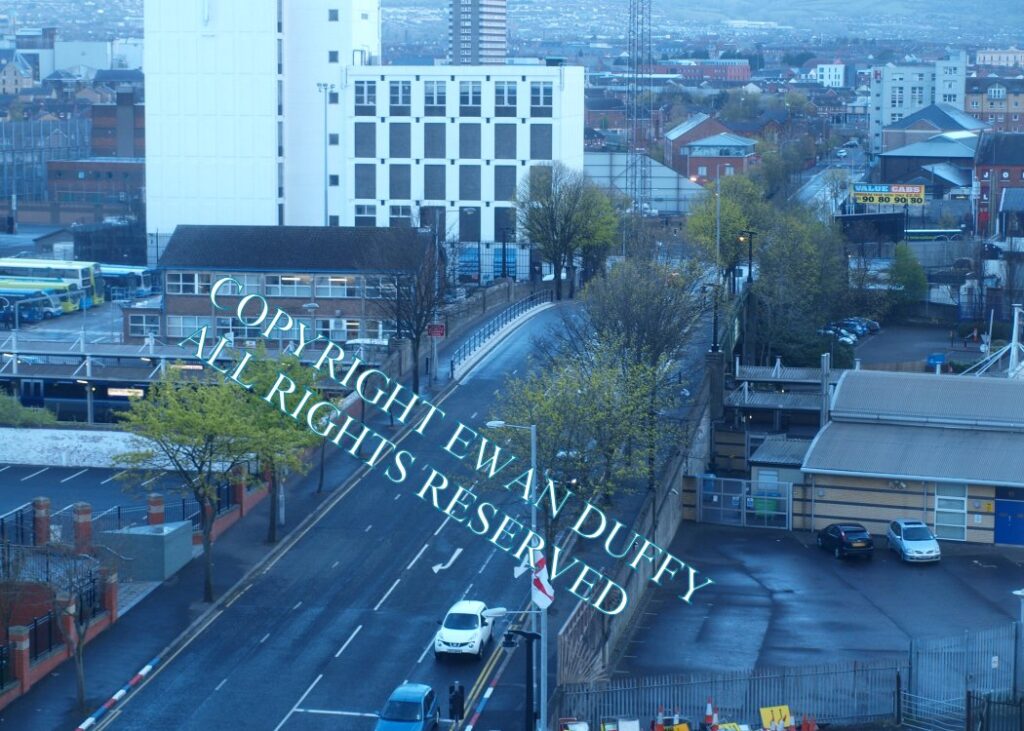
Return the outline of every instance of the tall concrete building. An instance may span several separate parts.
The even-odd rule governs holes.
[[[883,128],[933,103],[949,104],[959,109],[964,109],[967,56],[965,52],[956,52],[944,59],[930,62],[891,63],[871,69],[871,100],[869,110],[869,136],[871,151],[877,154],[882,151]]]
[[[150,259],[156,259],[177,225],[436,226],[440,239],[459,244],[463,266],[485,281],[491,278],[494,244],[516,242],[512,199],[519,183],[535,167],[559,162],[576,169],[583,169],[583,68],[562,65],[380,66],[380,0],[146,0],[147,229],[150,235]],[[504,248],[517,272],[529,262]]]
[[[457,65],[482,65],[505,64],[507,55],[507,0],[451,0],[449,16],[449,63]]]

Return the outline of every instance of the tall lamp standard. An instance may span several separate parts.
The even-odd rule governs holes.
[[[720,269],[721,221],[721,187],[720,182],[722,165],[718,164],[716,170],[715,190],[716,208],[715,249],[715,282],[713,286],[713,338],[710,352],[717,353],[721,350],[718,338],[719,328],[719,290],[721,274]]]
[[[532,476],[531,485],[531,529],[536,535],[537,521],[537,483],[538,479],[537,464],[537,424],[527,426],[510,424],[502,420],[487,421],[486,426],[493,429],[508,428],[530,431],[531,457],[531,472]],[[542,724],[546,724],[547,719],[548,645],[548,621],[547,608],[540,611],[541,617],[540,636],[541,646],[540,650],[539,705],[539,713]],[[536,614],[531,612],[531,632],[536,634],[537,630]]]
[[[744,230],[740,232],[739,242],[742,243],[746,242],[748,249],[748,266],[746,280],[748,284],[752,282],[752,243],[756,234],[756,232],[752,230]]]
[[[324,182],[323,223],[324,227],[328,226],[329,219],[328,212],[328,196],[329,184],[328,161],[328,142],[329,138],[327,118],[328,103],[330,95],[335,90],[335,84],[322,82],[316,84],[318,90],[323,96],[323,164],[324,174],[323,178]]]

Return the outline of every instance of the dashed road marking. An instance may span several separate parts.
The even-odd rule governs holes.
[[[226,677],[215,687],[215,691],[219,691],[227,681]]]
[[[451,516],[447,516],[438,529],[434,532],[434,536],[437,536],[442,530],[449,520]]]
[[[364,531],[366,533],[368,533],[371,529],[372,528],[372,524],[369,524]]]
[[[375,606],[373,611],[377,611],[384,602],[400,582],[400,579],[396,579],[394,583]]]
[[[411,569],[412,567],[422,555],[428,547],[428,544],[424,544],[420,550],[413,559],[408,565],[406,569],[407,570]]]
[[[338,658],[344,651],[363,627],[360,624],[351,634],[337,652],[334,657]]]
[[[263,644],[270,636],[269,632],[263,636],[259,642],[259,644]]]
[[[296,610],[301,606],[303,602],[302,601],[298,601],[292,608],[292,611]]]

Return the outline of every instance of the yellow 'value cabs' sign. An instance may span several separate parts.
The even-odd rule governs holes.
[[[854,183],[853,188],[854,203],[869,204],[916,205],[924,205],[925,199],[925,185],[888,184]]]

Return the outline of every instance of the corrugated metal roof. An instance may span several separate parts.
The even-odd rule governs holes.
[[[982,428],[1024,432],[1024,382],[1013,379],[859,370],[846,371],[839,381],[832,403],[832,419],[842,421],[929,424],[935,426],[954,426],[966,428]],[[1018,436],[1020,447],[1024,447],[1024,441]]]
[[[760,366],[740,365],[735,378],[740,381],[820,384],[821,379],[821,372],[820,368],[781,366]],[[829,379],[831,383],[836,383],[844,370],[838,369],[830,370]]]
[[[693,129],[711,117],[704,113],[696,113],[676,126],[664,135],[666,139],[673,141],[683,134]]]
[[[1024,440],[1019,433],[912,426],[831,422],[818,435],[812,443],[802,466],[803,471],[810,473],[865,476],[889,479],[958,482],[1005,486],[1024,486]]]
[[[1024,212],[1024,188],[1003,188],[1000,204],[1000,212],[1015,212],[1017,213]]]
[[[812,440],[791,439],[775,436],[766,438],[750,457],[749,462],[756,464],[770,464],[800,466],[803,462]]]
[[[753,146],[757,144],[757,140],[729,133],[721,133],[689,142],[687,146],[692,147],[715,146]]]

